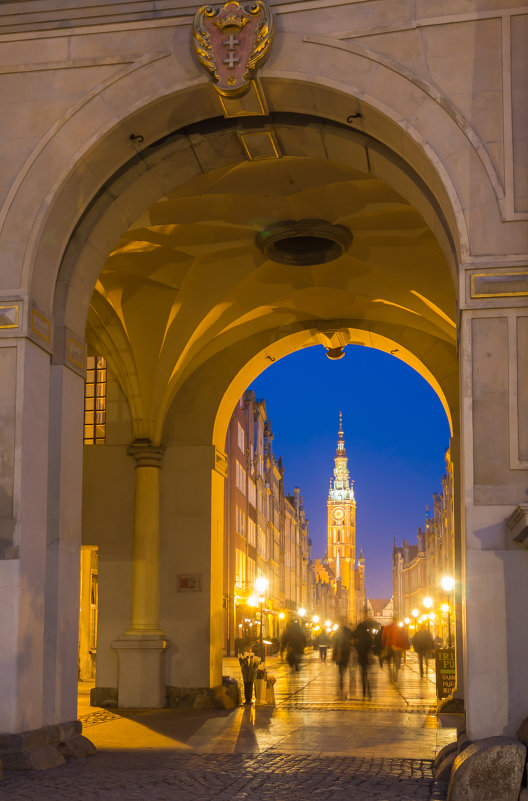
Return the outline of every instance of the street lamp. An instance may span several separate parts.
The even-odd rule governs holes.
[[[446,575],[441,580],[441,585],[445,592],[448,594],[452,592],[454,588],[455,584],[455,580],[450,576]],[[448,648],[451,648],[451,632],[450,609],[449,604],[444,604],[442,607],[442,610],[445,605],[447,607],[446,611],[448,616]]]
[[[269,584],[268,579],[264,576],[258,576],[255,582],[255,588],[258,595],[260,610],[260,632],[259,641],[261,648],[261,652],[262,660],[264,661],[263,632],[263,612],[264,596]]]

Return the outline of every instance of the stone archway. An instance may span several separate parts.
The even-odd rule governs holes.
[[[504,520],[519,505],[512,528],[519,544],[525,535],[522,504],[527,463],[525,433],[523,354],[526,348],[526,312],[522,309],[526,232],[522,211],[516,211],[511,180],[504,190],[491,134],[478,135],[479,124],[458,109],[455,89],[437,72],[436,82],[378,50],[313,31],[301,33],[285,24],[277,37],[277,46],[258,78],[266,104],[261,133],[273,137],[273,114],[303,114],[319,121],[310,125],[310,148],[327,139],[318,128],[334,123],[354,129],[336,162],[349,170],[371,174],[398,195],[404,208],[418,211],[443,276],[436,291],[450,286],[451,301],[419,291],[405,304],[398,296],[370,298],[368,316],[358,308],[313,312],[307,303],[272,310],[278,317],[245,320],[247,334],[262,338],[260,351],[239,353],[239,372],[271,344],[303,330],[327,336],[337,330],[372,330],[372,299],[389,315],[375,314],[376,335],[401,344],[433,374],[447,397],[455,397],[458,372],[440,368],[444,361],[433,342],[451,353],[446,363],[453,365],[455,324],[461,334],[462,433],[464,569],[470,578],[467,611],[470,736],[513,730],[525,699],[521,672],[527,639],[508,616],[508,609],[522,608],[526,594],[521,587],[526,554],[512,539]],[[64,62],[45,63],[44,68],[76,70],[74,99],[51,112],[52,122],[16,171],[2,198],[2,242],[8,258],[3,296],[7,303],[6,347],[3,372],[20,391],[3,404],[8,434],[7,492],[12,504],[7,527],[11,557],[2,566],[3,586],[16,587],[16,624],[6,632],[9,660],[2,676],[2,694],[11,700],[3,712],[1,729],[15,733],[70,720],[75,716],[76,582],[72,580],[79,546],[81,453],[79,435],[82,401],[85,326],[93,288],[120,236],[135,226],[141,213],[197,174],[195,154],[185,177],[170,153],[206,137],[197,130],[181,133],[182,128],[211,120],[239,143],[234,165],[240,163],[240,133],[223,120],[217,96],[191,60],[180,57],[187,47],[188,23],[176,27],[171,43],[159,28],[148,29],[139,45],[134,37],[119,40],[116,57],[108,55],[107,33],[95,32],[92,58],[64,54]],[[200,396],[196,377],[225,367],[213,341],[201,354],[189,347],[177,372],[154,398],[157,414],[145,408],[119,318],[101,295],[95,303],[96,316],[107,322],[106,346],[120,380],[119,393],[128,400],[123,427],[134,441],[148,439],[155,449],[170,429],[169,412],[190,421],[189,403]],[[203,449],[195,467],[204,474],[217,464],[214,442],[224,423],[214,423],[222,397],[229,397],[229,383],[218,383],[216,405],[204,403],[196,438]],[[478,623],[488,619],[500,645],[491,656],[478,639]],[[222,339],[223,352],[236,351],[239,331],[232,320]],[[427,329],[417,352],[406,341],[418,317]],[[281,153],[284,158],[326,161],[300,149]],[[141,466],[152,472],[159,454],[147,449]],[[32,63],[30,36],[16,63]],[[128,457],[121,462],[133,485],[133,461]],[[92,320],[89,324],[93,345],[101,341]],[[482,710],[481,699],[494,697],[493,709]],[[218,671],[208,658],[209,685]],[[134,494],[129,485],[126,508],[130,514]],[[208,320],[210,333],[223,320]],[[493,289],[499,279],[508,291]],[[31,508],[21,502],[31,494]]]
[[[161,567],[154,547],[149,569],[131,581],[126,569],[116,585],[115,573],[106,572],[103,546],[100,566],[101,612],[96,696],[100,702],[119,693],[119,703],[136,705],[144,690],[138,685],[128,697],[117,687],[131,684],[141,642],[148,661],[161,657],[165,634],[171,643],[162,661],[166,664],[165,685],[174,693],[195,687],[216,687],[220,680],[221,583],[216,569],[221,551],[225,431],[235,397],[266,366],[267,361],[311,344],[354,341],[393,352],[417,369],[435,387],[458,431],[458,369],[456,355],[455,293],[450,265],[455,261],[451,233],[435,196],[413,170],[381,143],[347,128],[310,115],[280,114],[267,116],[265,127],[246,121],[214,121],[189,127],[152,147],[141,165],[171,176],[175,186],[145,208],[142,172],[132,163],[129,175],[119,174],[122,202],[139,215],[113,246],[97,278],[87,321],[87,342],[104,356],[115,379],[114,404],[129,408],[110,436],[111,448],[86,453],[85,482],[95,496],[98,480],[110,487],[112,474],[125,474],[123,496],[131,498],[130,442],[143,470],[159,476],[162,500],[159,530],[144,529],[143,540],[161,543]],[[348,227],[354,237],[338,260],[314,265],[277,263],[258,250],[257,237],[270,224],[283,220],[316,217]],[[93,206],[77,236],[94,240],[115,218],[115,202]],[[204,596],[179,598],[167,590],[176,571],[204,576]],[[120,545],[113,536],[114,560],[124,564],[130,556],[132,522],[129,515]],[[95,281],[97,265],[91,248],[76,257],[75,270],[83,264]],[[144,599],[143,629],[128,619],[138,597]],[[96,520],[87,512],[84,526],[89,541],[94,543]],[[160,570],[161,608],[146,607],[157,591],[156,571]],[[109,519],[99,531],[118,528],[118,520],[109,516],[110,501],[101,501]],[[264,150],[254,159],[246,146],[255,134]],[[153,455],[162,446],[163,462],[152,463]],[[119,191],[108,181],[107,198],[113,198]],[[161,703],[160,687],[148,703]],[[441,247],[431,229],[440,231]],[[157,486],[147,502],[154,505]],[[119,676],[114,652],[119,651]]]

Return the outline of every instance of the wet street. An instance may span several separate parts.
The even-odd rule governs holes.
[[[325,664],[309,650],[300,671],[294,672],[278,658],[269,658],[265,666],[275,677],[275,706],[254,704],[227,710],[158,710],[144,711],[95,709],[88,706],[89,686],[81,686],[79,708],[84,733],[98,747],[98,754],[43,773],[8,773],[0,788],[0,799],[55,799],[137,799],[203,801],[211,799],[299,801],[323,798],[333,801],[401,801],[432,798],[432,760],[441,747],[456,738],[457,716],[439,719],[435,713],[436,700],[432,662],[426,677],[420,678],[415,654],[410,652],[395,683],[390,683],[387,672],[374,662],[371,671],[371,700],[362,700],[360,675],[352,668],[342,694],[338,687],[337,669],[329,659]],[[237,659],[225,659],[223,674],[241,678]]]

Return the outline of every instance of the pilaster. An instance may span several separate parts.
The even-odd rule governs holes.
[[[528,480],[528,271],[490,266],[487,270],[469,270],[461,277],[462,299],[460,352],[462,400],[461,450],[464,494],[463,502],[462,587],[465,698],[468,735],[472,740],[498,734],[513,734],[528,711],[528,693],[525,680],[525,667],[528,656],[528,635],[523,620],[528,601],[528,552],[511,534],[508,524],[515,510],[525,501]]]

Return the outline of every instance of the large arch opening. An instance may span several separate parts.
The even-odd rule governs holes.
[[[85,408],[86,424],[105,423],[104,441],[84,447],[84,546],[99,547],[99,622],[95,703],[116,702],[125,669],[127,636],[157,640],[163,667],[158,696],[169,690],[176,699],[183,688],[219,686],[222,645],[222,579],[220,572],[224,518],[225,439],[231,412],[247,385],[272,361],[316,343],[334,351],[353,343],[389,352],[416,369],[439,395],[456,439],[458,431],[458,378],[453,238],[438,200],[412,168],[380,142],[338,123],[307,115],[274,114],[259,122],[215,119],[189,126],[154,144],[111,179],[86,212],[66,253],[56,296],[58,318],[65,322],[80,314],[89,288],[94,287],[87,312],[86,339],[90,358],[103,358],[107,373],[106,404]],[[151,506],[160,497],[160,518],[137,524],[138,475],[143,470],[158,477],[146,492]],[[286,231],[288,258],[262,247],[262,240],[277,225]],[[164,176],[165,193],[154,199],[143,191],[145,177],[152,169]],[[173,591],[176,577],[200,576],[204,592],[194,595]],[[139,524],[159,555],[135,542]],[[123,209],[134,222],[117,235],[116,223]],[[322,257],[305,258],[320,246]],[[327,259],[323,252],[337,243]]]

